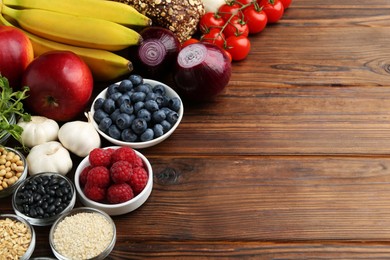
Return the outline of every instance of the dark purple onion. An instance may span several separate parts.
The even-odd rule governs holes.
[[[135,54],[132,60],[135,64],[134,66],[138,73],[145,77],[152,79],[160,79],[165,77],[170,71],[176,62],[176,58],[180,50],[181,46],[177,36],[171,31],[165,28],[156,26],[152,26],[146,28],[140,32],[143,41],[136,49]]]
[[[175,69],[173,77],[176,89],[183,98],[194,101],[201,101],[210,100],[223,91],[230,79],[232,70],[230,60],[221,48],[213,44],[205,42],[200,42],[189,45],[181,50],[178,55]]]

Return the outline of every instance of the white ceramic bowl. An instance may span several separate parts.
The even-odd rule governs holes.
[[[75,248],[78,250],[84,248],[89,248],[83,251],[85,255],[87,250],[90,254],[95,253],[91,249],[91,243],[98,245],[103,242],[99,251],[94,257],[90,257],[87,259],[101,260],[105,259],[110,254],[114,247],[116,242],[116,227],[114,222],[111,217],[104,212],[97,209],[86,207],[81,207],[72,209],[71,211],[60,216],[52,226],[50,230],[49,239],[50,246],[54,255],[55,255],[57,259],[64,260],[72,259],[71,255],[77,253],[71,250]],[[96,234],[107,236],[105,238],[93,236],[89,234],[82,233],[78,231],[83,229],[73,230],[80,225],[85,225],[85,221],[91,222],[90,218],[92,215],[78,215],[81,214],[93,214],[104,218],[106,221],[100,223],[104,225],[108,223],[108,226],[104,226],[104,232],[101,225],[93,225],[97,223],[92,222],[92,226],[87,225],[86,229],[90,230],[96,228]],[[74,240],[66,239],[66,235],[55,234],[56,232],[70,233]],[[56,239],[57,236],[62,244],[61,247],[69,252],[65,252],[55,243],[59,243]],[[78,247],[74,247],[74,242],[78,242]],[[100,246],[95,246],[95,250],[98,250]],[[85,242],[88,246],[84,244]]]
[[[9,219],[18,222],[23,223],[27,228],[31,235],[31,240],[29,245],[26,251],[23,256],[18,257],[18,259],[22,260],[26,260],[30,259],[35,249],[36,241],[36,236],[35,231],[32,225],[23,218],[14,214],[1,214],[0,217],[1,220]],[[5,259],[13,259],[17,257],[15,256],[10,257],[12,258],[6,258],[8,257],[3,255],[2,257],[5,257]]]
[[[76,193],[75,188],[73,182],[69,178],[58,173],[48,172],[43,172],[38,174],[30,176],[23,181],[17,188],[14,193],[12,199],[12,205],[14,210],[17,215],[27,220],[31,224],[35,226],[47,226],[52,224],[56,221],[59,216],[72,210],[75,204],[76,200]],[[51,177],[53,176],[57,177],[56,180],[65,181],[70,188],[69,195],[61,195],[57,194],[52,196],[52,198],[65,198],[62,196],[68,196],[68,204],[61,209],[55,208],[53,209],[60,212],[54,212],[53,210],[53,215],[47,216],[34,216],[24,211],[25,204],[29,205],[31,203],[30,199],[34,198],[33,202],[35,206],[31,207],[37,211],[38,209],[37,198],[33,195],[28,197],[28,201],[26,201],[26,195],[22,195],[26,186],[36,185],[38,178],[47,177],[53,178]],[[56,183],[50,184],[43,184],[43,186],[46,191],[50,185],[56,185]],[[48,203],[47,207],[53,206],[57,202],[53,201],[55,202]],[[44,209],[43,203],[39,203],[40,207]],[[43,198],[44,194],[41,194],[41,198]],[[37,189],[36,194],[40,193]]]
[[[18,155],[21,159],[24,165],[24,170],[22,174],[14,184],[0,191],[0,198],[7,197],[14,193],[15,190],[21,182],[22,182],[26,179],[28,172],[28,165],[25,156],[20,152],[16,150],[9,147],[5,147],[6,150],[13,152]]]
[[[77,193],[81,203],[86,206],[98,209],[103,211],[112,216],[118,215],[122,215],[133,211],[140,207],[149,197],[151,193],[153,186],[153,173],[151,164],[145,156],[139,152],[135,150],[135,152],[143,161],[148,173],[148,180],[146,185],[143,191],[130,200],[122,203],[116,204],[112,204],[100,203],[92,200],[86,197],[80,184],[79,178],[81,173],[84,168],[90,165],[89,160],[89,156],[85,157],[80,163],[77,168],[74,177],[74,181]],[[114,146],[110,147],[105,148],[111,148],[118,149],[120,146]]]
[[[107,88],[102,91],[95,99],[92,104],[91,111],[91,119],[93,124],[95,128],[99,133],[102,136],[107,140],[112,143],[119,146],[128,146],[137,149],[147,148],[156,145],[160,143],[169,137],[176,129],[180,123],[183,117],[184,111],[182,100],[181,101],[180,97],[172,88],[165,84],[158,81],[148,79],[144,79],[144,83],[148,83],[154,86],[160,84],[164,86],[166,90],[166,95],[171,98],[174,97],[180,98],[181,106],[178,112],[179,117],[177,121],[171,128],[171,129],[161,136],[153,139],[149,141],[130,142],[126,142],[121,140],[115,139],[111,137],[99,129],[98,124],[93,120],[93,116],[95,112],[93,105],[98,98],[106,98]]]

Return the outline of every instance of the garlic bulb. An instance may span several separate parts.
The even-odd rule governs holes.
[[[26,159],[28,164],[29,174],[33,175],[37,174],[41,172],[55,172],[60,174],[65,175],[72,169],[73,163],[69,151],[62,146],[59,142],[55,141],[52,141],[34,146],[30,151]]]
[[[80,121],[72,121],[64,124],[60,129],[58,133],[58,137],[63,146],[73,153],[80,157],[84,157],[88,155],[90,151],[101,146],[101,140],[99,134],[90,122]]]
[[[41,116],[31,116],[31,121],[23,121],[23,119],[19,119],[18,125],[23,128],[23,131],[21,137],[22,144],[30,148],[37,145],[47,142],[57,140],[58,136],[59,127],[58,123],[54,120]]]
[[[203,2],[205,9],[206,13],[209,12],[217,13],[216,12],[218,11],[219,7],[225,4],[225,0],[203,0]]]

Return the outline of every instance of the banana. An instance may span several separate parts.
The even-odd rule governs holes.
[[[3,4],[2,7],[2,14],[8,16],[17,21],[20,26],[27,31],[40,37],[55,41],[80,47],[101,49],[111,51],[116,51],[124,49],[132,45],[138,45],[142,40],[141,35],[134,30],[119,24],[106,20],[82,16],[73,15],[38,9],[23,9],[19,10],[11,8]]]
[[[24,32],[29,38],[32,43],[35,57],[37,57],[45,52],[57,50],[65,50],[74,52],[75,54],[79,55],[89,67],[96,81],[108,81],[113,80],[128,74],[133,70],[132,62],[123,57],[108,51],[96,49],[91,49],[73,46],[52,41],[41,38],[33,34],[29,33],[18,27],[17,27],[8,21],[0,14],[0,24],[16,27]]]
[[[152,20],[138,11],[132,6],[120,2],[101,0],[2,0],[5,5],[19,9],[39,9],[53,11],[57,12],[90,17],[107,20],[131,27],[143,27],[152,25]]]

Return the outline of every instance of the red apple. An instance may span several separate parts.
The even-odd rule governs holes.
[[[91,97],[93,89],[93,79],[91,71],[84,61],[77,55],[69,51],[51,51],[41,55],[34,59],[26,69],[23,78],[23,85],[30,87],[29,96],[26,100],[26,105],[33,113],[50,118],[57,121],[68,121],[73,119],[83,112]]]
[[[23,73],[26,68],[33,59],[34,58],[33,47],[31,42],[29,38],[20,30],[12,26],[8,26],[0,25],[0,74],[8,79],[10,86],[16,89],[21,88],[21,82]]]

